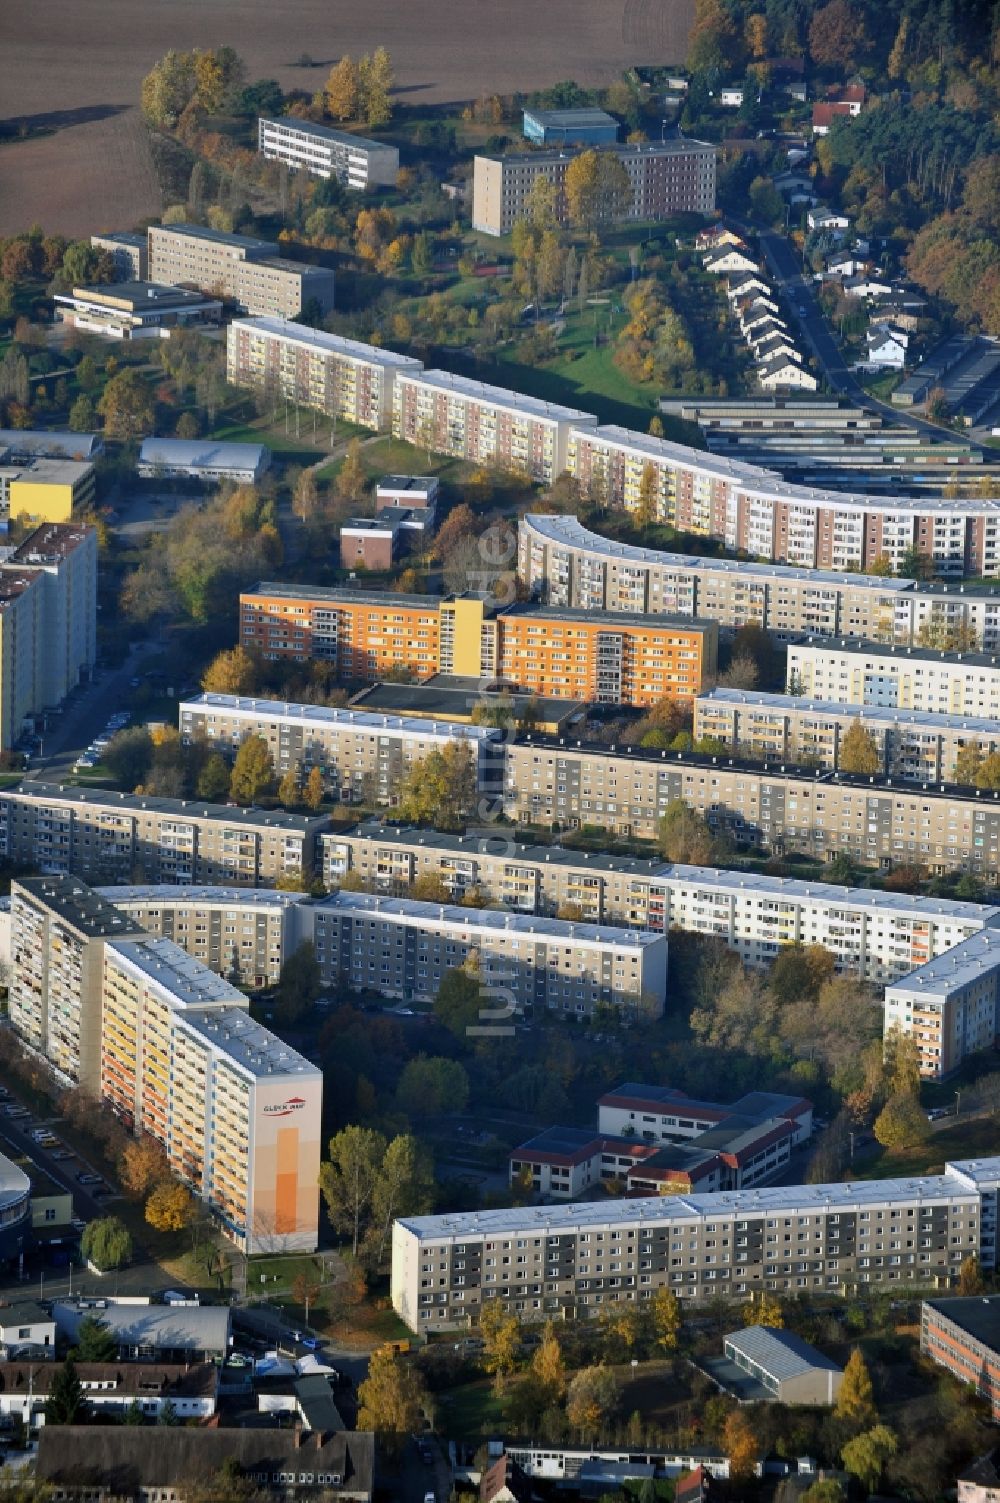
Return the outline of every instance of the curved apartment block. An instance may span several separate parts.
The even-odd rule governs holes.
[[[780,639],[804,635],[863,637],[874,641],[916,646],[926,631],[961,634],[984,650],[1000,648],[1000,595],[994,586],[963,582],[931,583],[853,572],[666,552],[619,542],[588,530],[572,515],[526,513],[519,521],[518,572],[532,594],[554,605],[596,610],[694,615],[717,621],[723,631],[733,631],[750,621],[762,625]]]
[[[1000,575],[1000,498],[958,500],[918,497],[881,498],[792,484],[770,470],[615,426],[574,428],[569,436],[568,467],[584,494],[615,508],[636,509],[644,475],[653,474],[659,518],[683,531],[712,538],[758,558],[802,567],[840,571],[867,568],[884,559],[897,573],[912,549],[932,560],[937,573],[955,577]]]

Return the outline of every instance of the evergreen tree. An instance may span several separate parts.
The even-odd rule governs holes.
[[[49,1390],[49,1394],[45,1407],[45,1417],[47,1425],[72,1425],[77,1423],[85,1409],[83,1391],[78,1375],[74,1359],[71,1353],[62,1366],[55,1374]]]

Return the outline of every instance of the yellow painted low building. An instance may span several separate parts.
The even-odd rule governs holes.
[[[0,465],[0,513],[11,519],[22,518],[39,522],[67,522],[95,500],[96,494],[95,470],[92,464],[70,460],[39,458],[26,465]]]

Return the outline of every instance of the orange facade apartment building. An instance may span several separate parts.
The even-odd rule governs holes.
[[[494,615],[486,603],[474,597],[438,597],[263,583],[240,596],[240,641],[269,660],[322,660],[334,664],[341,680],[374,680],[405,669],[421,681],[439,673],[502,679],[537,696],[646,707],[666,697],[689,702],[717,672],[718,628],[714,621],[664,615],[645,616],[520,603]]]

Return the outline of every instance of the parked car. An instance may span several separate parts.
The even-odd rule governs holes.
[[[102,1184],[102,1177],[98,1174],[84,1170],[77,1173],[76,1178],[81,1185],[88,1186]]]

